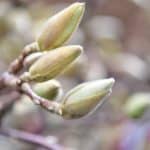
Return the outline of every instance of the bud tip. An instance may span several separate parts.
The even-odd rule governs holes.
[[[113,85],[114,85],[115,81],[115,79],[113,78],[109,78],[108,81],[110,84],[109,85],[111,89]]]

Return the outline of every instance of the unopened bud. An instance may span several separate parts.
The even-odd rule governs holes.
[[[109,78],[111,79],[106,79],[102,80],[92,81],[81,84],[70,91],[65,97],[63,103],[62,101],[63,111],[62,116],[67,119],[70,119],[79,118],[87,114],[93,110],[98,104],[102,104],[104,97],[106,97],[111,91],[111,89],[114,83],[115,82],[113,78]]]
[[[37,42],[39,46],[40,50],[44,51],[59,47],[60,46],[67,41],[78,26],[83,15],[85,7],[85,5],[86,4],[77,2],[77,3],[72,4],[72,5],[60,12],[55,15],[48,20],[43,28],[43,29],[39,35],[37,39]]]
[[[128,99],[125,105],[124,110],[127,115],[132,118],[138,118],[142,117],[142,116],[147,109],[149,106],[150,108],[150,93],[137,93],[135,94]]]
[[[71,45],[73,46],[65,46],[46,53],[46,54],[37,60],[29,69],[28,79],[29,77],[30,79],[28,80],[31,80],[41,82],[52,79],[53,78],[60,74],[65,68],[69,65],[80,55],[82,51],[82,47],[80,46],[76,46]]]
[[[38,95],[49,100],[53,100],[56,99],[59,94],[60,89],[61,87],[60,83],[56,80],[51,80],[44,82],[35,84],[33,87],[33,91]]]
[[[44,52],[38,52],[31,54],[25,58],[24,62],[23,63],[24,67],[27,68],[28,68],[36,61],[42,56],[46,53]]]

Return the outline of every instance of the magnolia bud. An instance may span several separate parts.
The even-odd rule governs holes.
[[[67,119],[70,119],[79,118],[87,114],[96,107],[97,104],[102,104],[102,99],[108,95],[111,91],[111,89],[114,83],[115,82],[113,78],[109,78],[111,79],[106,79],[102,80],[92,81],[85,83],[81,84],[70,91],[65,97],[62,103],[62,116]]]
[[[139,93],[135,94],[128,99],[126,104],[125,105],[124,110],[127,115],[132,118],[140,118],[144,113],[147,109],[149,106],[150,108],[150,93]]]
[[[84,3],[80,3],[78,2],[71,5],[71,6],[58,13],[49,19],[46,23],[43,29],[39,35],[37,39],[37,42],[39,45],[40,50],[44,51],[59,47],[60,46],[69,39],[69,38],[78,26],[83,15],[85,7]]]
[[[52,51],[48,52],[43,56],[36,61],[29,69],[29,73],[28,76],[29,80],[32,80],[40,82],[52,79],[53,78],[60,74],[66,67],[70,64],[80,55],[82,51],[82,47],[80,46],[76,46],[71,45],[73,46],[65,46]]]
[[[32,64],[42,56],[46,53],[44,52],[38,52],[31,54],[25,58],[23,64],[25,68],[29,68]]]
[[[60,83],[56,80],[51,80],[44,82],[35,84],[33,87],[33,91],[38,95],[42,97],[50,100],[54,100],[59,94],[60,89],[61,87]]]

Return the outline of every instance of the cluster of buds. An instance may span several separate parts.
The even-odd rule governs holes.
[[[31,82],[35,84],[32,87],[32,89],[35,94],[32,94],[31,98],[37,98],[42,97],[42,105],[45,107],[46,103],[43,103],[43,99],[51,100],[55,100],[57,96],[60,93],[61,85],[57,80],[54,80],[54,78],[60,75],[68,66],[74,62],[83,51],[82,45],[75,45],[63,46],[64,43],[70,38],[72,34],[77,28],[81,20],[84,13],[85,8],[85,4],[77,2],[73,4],[67,8],[53,16],[46,22],[36,40],[32,45],[32,47],[29,46],[26,52],[31,52],[27,55],[20,58],[24,58],[23,63],[23,67],[28,70],[20,75],[20,79],[23,83],[27,83]],[[87,82],[77,86],[70,91],[63,97],[61,101],[55,103],[59,104],[57,108],[49,107],[52,111],[53,108],[55,111],[64,118],[69,119],[79,118],[86,115],[94,109],[98,104],[102,104],[103,100],[106,96],[110,94],[112,87],[114,83],[114,78],[110,78],[101,80]],[[23,89],[25,91],[25,85]],[[59,112],[55,110],[59,109]]]

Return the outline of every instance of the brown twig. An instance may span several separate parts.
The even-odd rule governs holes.
[[[41,106],[47,110],[53,113],[60,115],[62,115],[62,113],[61,104],[60,104],[57,102],[51,101],[43,98],[35,94],[32,89],[28,83],[24,83],[21,85],[21,89],[23,93],[24,94],[30,97],[32,101],[36,104]]]
[[[35,93],[33,91],[29,83],[25,82],[18,77],[17,75],[23,68],[24,59],[30,54],[38,50],[38,48],[37,43],[32,43],[24,48],[22,53],[21,54],[10,66],[8,70],[8,72],[3,73],[0,77],[0,87],[1,91],[7,91],[6,89],[8,88],[13,93],[8,101],[0,101],[0,121],[1,121],[3,117],[10,109],[16,101],[17,98],[22,94],[24,94],[30,97],[31,100],[36,104],[41,106],[47,110],[54,113],[61,115],[62,113],[61,103],[60,105],[59,103],[47,100],[39,96]],[[63,148],[57,144],[56,143],[52,144],[48,143],[45,138],[41,136],[28,133],[15,130],[11,129],[0,129],[0,134],[4,136],[10,137],[21,140],[22,141],[40,146],[47,149],[56,150],[62,150]]]
[[[7,72],[5,73],[4,73],[2,77],[3,79],[3,84],[7,87],[12,88],[12,90],[19,92],[22,94],[24,94],[30,97],[31,100],[36,104],[41,106],[47,110],[53,113],[60,115],[62,115],[62,109],[61,104],[60,104],[57,102],[51,101],[43,98],[39,96],[35,93],[33,92],[32,88],[31,88],[29,83],[21,81],[19,78],[14,75]]]
[[[20,96],[20,93],[16,90],[12,90],[12,87],[15,87],[16,89],[16,83],[17,79],[12,75],[11,75],[6,72],[7,73],[3,73],[0,77],[0,95],[1,93],[0,102],[0,124],[1,122],[1,121],[5,115],[5,114],[11,110],[11,108],[13,105],[17,100]],[[5,94],[6,96],[9,92],[9,97],[6,97]]]
[[[15,74],[19,72],[23,67],[23,62],[26,56],[27,56],[32,53],[36,51],[38,51],[38,46],[36,42],[32,43],[26,46],[25,47],[20,55],[17,59],[12,62],[8,70],[9,73]]]
[[[48,142],[51,140],[49,138],[49,140],[42,136],[29,133],[25,132],[12,129],[0,129],[0,133],[2,136],[9,137],[20,140],[21,141],[28,143],[33,144],[37,146],[39,146],[45,148],[49,150],[64,150],[64,148],[57,143],[52,143]]]

